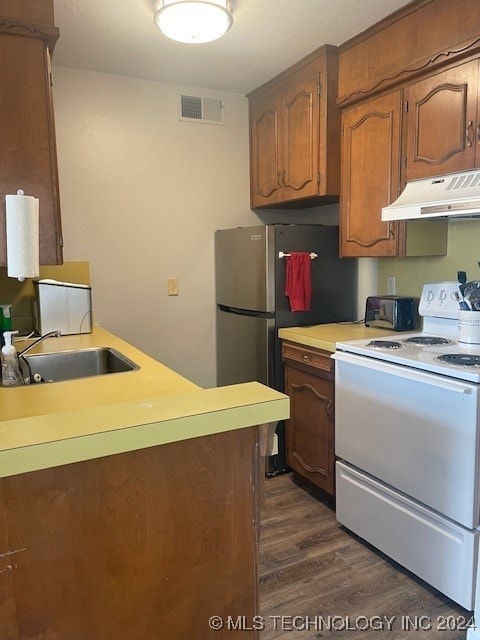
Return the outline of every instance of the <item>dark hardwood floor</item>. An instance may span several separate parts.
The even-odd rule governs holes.
[[[265,505],[262,511],[260,543],[260,605],[265,627],[260,636],[262,640],[297,640],[353,637],[357,639],[397,640],[430,638],[434,640],[464,640],[466,636],[466,620],[470,620],[470,614],[349,532],[336,521],[335,514],[326,501],[319,499],[296,483],[291,473],[266,479]]]

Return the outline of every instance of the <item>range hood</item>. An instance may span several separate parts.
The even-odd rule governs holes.
[[[480,168],[460,173],[456,173],[408,182],[398,199],[390,205],[382,208],[382,221],[421,219],[444,217],[480,217]]]

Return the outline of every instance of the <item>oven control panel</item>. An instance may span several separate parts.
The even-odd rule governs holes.
[[[459,303],[459,299],[461,299],[461,295],[457,281],[446,281],[432,284],[424,284],[421,297],[419,304],[419,313],[423,316],[432,316],[446,318],[458,319]]]

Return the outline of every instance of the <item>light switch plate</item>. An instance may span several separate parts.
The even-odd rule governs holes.
[[[167,288],[168,296],[178,296],[178,279],[176,278],[168,278],[167,281]]]

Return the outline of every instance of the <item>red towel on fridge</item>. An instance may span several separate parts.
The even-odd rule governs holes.
[[[290,307],[291,311],[309,311],[310,309],[312,291],[311,286],[311,259],[309,253],[297,252],[292,252],[286,259],[286,275],[285,294],[289,299]]]

